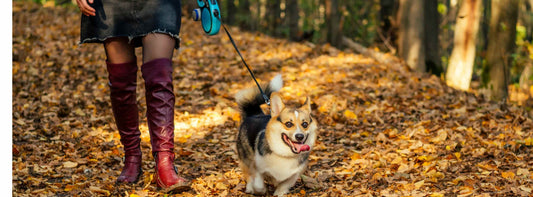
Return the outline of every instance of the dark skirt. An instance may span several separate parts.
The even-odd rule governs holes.
[[[107,38],[118,37],[128,37],[131,44],[137,47],[142,46],[142,37],[150,33],[164,33],[173,37],[176,41],[175,49],[179,47],[179,35],[181,23],[181,9],[180,0],[94,0],[94,4],[90,4],[96,11],[96,16],[88,16],[82,15],[81,24],[80,43],[103,43]]]

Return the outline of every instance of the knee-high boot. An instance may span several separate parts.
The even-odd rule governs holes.
[[[173,92],[172,77],[172,63],[170,59],[165,58],[151,60],[142,65],[141,69],[142,75],[145,81],[147,109],[147,117],[151,140],[152,147],[152,151],[156,164],[156,181],[158,186],[162,188],[167,188],[186,185],[189,181],[177,175],[177,169],[174,165],[174,114],[175,96]]]
[[[120,135],[120,140],[124,147],[125,156],[123,169],[120,175],[117,179],[117,183],[133,183],[138,181],[142,173],[142,153],[140,149],[140,138],[138,110],[136,99],[136,90],[137,72],[138,70],[136,62],[132,62],[117,64],[106,62],[109,75],[110,95],[111,99],[112,109],[117,127]]]

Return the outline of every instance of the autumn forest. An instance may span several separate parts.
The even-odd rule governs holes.
[[[278,74],[282,75],[284,86],[279,93],[289,106],[301,106],[309,96],[313,116],[318,122],[318,137],[309,157],[306,169],[289,192],[289,196],[532,196],[533,190],[533,0],[382,0],[360,1],[318,0],[221,0],[220,5],[223,20],[244,57],[260,83],[265,83]],[[192,20],[190,14],[197,1],[182,0],[183,10],[179,49],[173,50],[173,85],[175,97],[174,124],[175,163],[180,174],[191,181],[190,188],[182,191],[161,191],[154,182],[154,167],[147,122],[144,80],[139,71],[137,78],[137,105],[139,109],[143,174],[137,185],[114,185],[122,169],[124,152],[111,107],[105,51],[101,44],[80,44],[80,12],[74,0],[13,0],[12,5],[12,196],[252,196],[245,193],[246,181],[239,164],[235,144],[241,118],[234,96],[240,89],[256,86],[224,31],[210,37],[204,33],[200,23]],[[275,191],[272,185],[267,185],[268,197]],[[141,49],[136,49],[137,58],[142,56]]]

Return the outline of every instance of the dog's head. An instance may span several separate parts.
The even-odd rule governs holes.
[[[304,105],[299,108],[294,108],[286,107],[281,98],[278,92],[271,94],[271,115],[272,117],[267,126],[266,133],[266,137],[273,152],[279,155],[286,156],[295,156],[302,152],[309,151],[314,145],[316,138],[317,122],[311,117],[311,107],[309,98],[306,98]]]

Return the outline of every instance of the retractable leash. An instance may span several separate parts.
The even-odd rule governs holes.
[[[197,0],[199,8],[193,10],[192,17],[193,15],[193,20],[197,21],[201,20],[203,29],[206,34],[211,35],[216,35],[219,31],[221,25],[224,29],[233,46],[255,82],[267,105],[270,105],[270,100],[266,94],[263,91],[261,87],[257,81],[252,71],[244,59],[242,55],[226,27],[222,23],[220,16],[220,10],[216,0]]]

